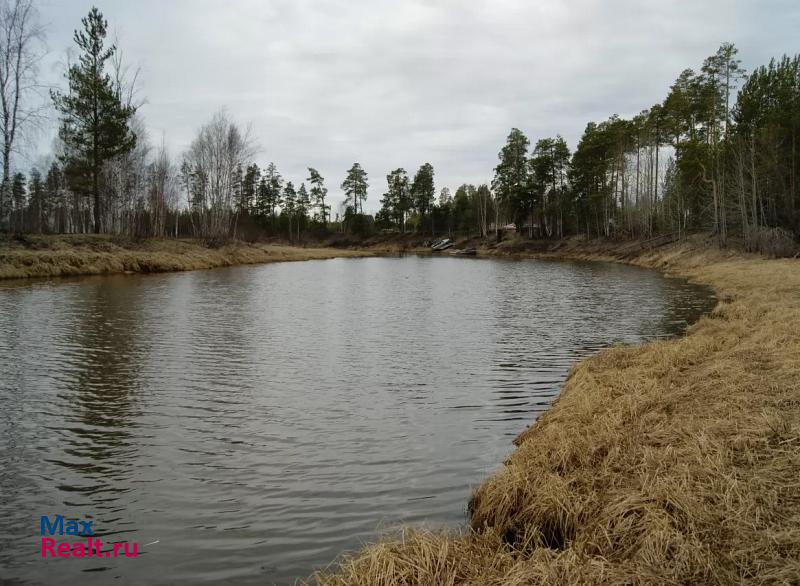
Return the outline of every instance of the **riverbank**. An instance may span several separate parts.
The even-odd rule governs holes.
[[[122,240],[103,235],[60,235],[56,236],[27,236],[22,240],[0,241],[0,279],[14,279],[123,273],[150,273],[195,270],[246,264],[369,256],[376,254],[370,251],[323,247],[298,247],[289,245],[234,242],[218,248],[211,248],[196,240],[186,239],[152,239],[141,241]]]
[[[574,241],[537,250],[500,247],[480,251],[481,255],[618,261],[651,268],[713,286],[721,300],[711,315],[701,318],[683,337],[634,347],[614,347],[575,365],[555,406],[515,440],[518,447],[499,471],[476,489],[470,503],[470,529],[462,533],[408,530],[342,559],[331,570],[312,577],[312,583],[331,585],[527,584],[564,583],[611,584],[795,584],[800,570],[800,259],[769,260],[741,253],[719,251],[699,238],[655,248]]]

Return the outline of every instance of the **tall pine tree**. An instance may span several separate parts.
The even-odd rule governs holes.
[[[527,153],[530,142],[523,132],[516,128],[513,128],[507,138],[507,142],[498,155],[500,161],[495,170],[495,175],[492,185],[500,202],[515,223],[518,231],[521,231],[524,222],[531,210],[532,191],[530,181]]]
[[[414,208],[420,213],[420,224],[423,230],[426,218],[430,212],[433,205],[435,196],[434,173],[434,167],[429,163],[425,163],[419,169],[415,175],[410,189]]]
[[[326,205],[327,189],[324,184],[324,179],[316,169],[308,167],[309,175],[308,180],[311,186],[310,192],[311,202],[318,210],[318,218],[324,227],[327,225],[328,217],[330,206]]]
[[[54,105],[61,114],[59,134],[65,145],[65,153],[62,158],[73,190],[93,198],[93,231],[99,233],[102,228],[101,172],[105,162],[131,151],[136,145],[136,136],[129,123],[136,110],[134,106],[123,103],[120,87],[116,86],[105,69],[106,62],[116,54],[115,45],[105,46],[108,24],[97,8],[93,7],[87,16],[82,19],[83,30],[75,30],[74,41],[82,52],[77,63],[71,66],[67,73],[69,93],[51,92]]]
[[[368,182],[367,173],[357,161],[348,171],[346,177],[341,186],[346,196],[345,202],[345,206],[352,208],[352,213],[357,214],[363,213],[363,202],[367,197]]]

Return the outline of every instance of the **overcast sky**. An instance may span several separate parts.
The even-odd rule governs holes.
[[[426,160],[435,166],[437,188],[489,181],[504,139],[512,127],[520,127],[532,140],[561,133],[573,148],[588,120],[603,120],[614,112],[627,117],[661,100],[682,68],[696,67],[724,41],[736,43],[746,70],[784,53],[799,53],[800,3],[796,0],[737,1],[733,0],[519,0],[463,1],[345,0],[105,0],[97,3],[117,37],[128,64],[141,68],[140,90],[147,103],[140,109],[154,144],[164,139],[176,158],[186,148],[200,125],[222,106],[242,125],[250,124],[259,149],[258,163],[275,161],[283,175],[299,184],[313,165],[324,175],[336,204],[341,197],[339,185],[352,162],[360,161],[370,176],[369,211],[377,210],[389,170],[402,166],[411,174]],[[50,52],[42,71],[49,82],[63,85],[63,56],[72,43],[72,34],[93,3],[77,0],[39,0]],[[50,145],[53,130],[41,142]]]

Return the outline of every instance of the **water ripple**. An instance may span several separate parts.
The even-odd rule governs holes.
[[[291,263],[182,274],[81,279],[58,285],[0,287],[0,562],[4,579],[34,584],[57,581],[134,584],[288,584],[401,522],[438,526],[463,524],[471,488],[497,468],[512,448],[510,440],[550,406],[574,361],[612,343],[632,343],[676,334],[712,304],[708,291],[641,269],[603,264],[404,258]],[[93,518],[95,528],[107,541],[136,541],[143,546],[140,559],[36,560],[39,515],[56,513]]]

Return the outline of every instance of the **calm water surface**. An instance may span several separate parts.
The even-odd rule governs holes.
[[[641,269],[609,264],[407,257],[287,263],[165,275],[107,277],[55,283],[0,285],[0,583],[49,584],[290,584],[400,522],[435,526],[463,524],[470,490],[502,463],[514,437],[551,405],[573,361],[612,343],[632,343],[677,334],[713,304],[709,291]],[[106,542],[139,542],[140,557],[115,559],[40,559],[39,516],[59,514],[93,521],[96,536]]]

